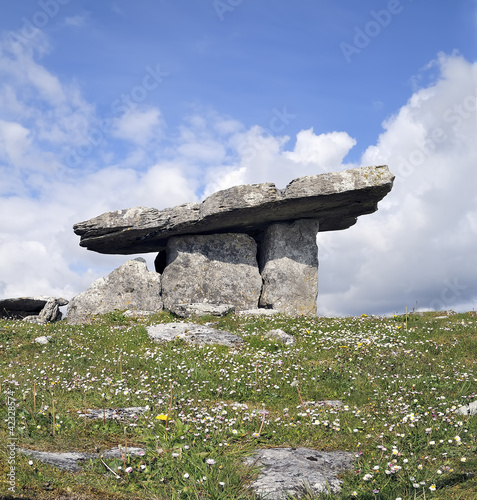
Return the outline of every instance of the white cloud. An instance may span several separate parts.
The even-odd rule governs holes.
[[[23,157],[24,151],[26,151],[30,144],[29,131],[19,123],[9,122],[0,119],[0,158],[14,166],[19,166]]]
[[[362,157],[362,165],[387,163],[396,176],[393,190],[380,204],[379,211],[371,216],[360,218],[356,226],[340,233],[318,235],[325,246],[332,241],[333,249],[322,266],[319,305],[323,312],[332,313],[348,311],[352,313],[380,311],[391,312],[395,309],[414,308],[450,309],[462,304],[466,307],[477,302],[477,271],[474,264],[477,235],[475,223],[477,216],[477,171],[475,167],[477,159],[475,140],[477,136],[476,99],[477,65],[469,63],[457,55],[449,56],[442,55],[432,64],[440,69],[440,77],[432,86],[416,91],[405,106],[384,124],[385,131],[379,138],[376,146],[369,147]]]
[[[153,139],[159,140],[162,136],[164,123],[159,109],[155,108],[143,109],[139,109],[133,106],[120,117],[114,120],[113,131],[114,136],[138,145],[144,146]]]
[[[324,172],[329,171],[333,171],[342,169],[343,160],[352,147],[356,145],[356,140],[352,138],[345,132],[333,132],[325,134],[315,135],[312,128],[307,130],[303,130],[298,133],[295,147],[293,151],[284,153],[286,157],[298,163],[314,163],[316,169]]]

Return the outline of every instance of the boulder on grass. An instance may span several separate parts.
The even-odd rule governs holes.
[[[104,314],[118,310],[134,310],[160,312],[163,307],[161,296],[161,278],[158,273],[148,270],[147,265],[144,259],[130,260],[112,272],[106,277],[100,278],[93,283],[89,289],[73,298],[68,305],[67,316],[68,324],[78,324],[90,322],[94,316]]]

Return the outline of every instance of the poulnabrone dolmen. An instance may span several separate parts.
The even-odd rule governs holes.
[[[289,315],[316,315],[318,286],[318,252],[316,237],[318,231],[331,231],[345,229],[355,224],[358,216],[375,212],[379,201],[391,190],[394,178],[387,166],[376,166],[303,177],[294,180],[282,191],[272,183],[236,186],[213,194],[200,203],[190,203],[162,210],[140,207],[110,212],[74,225],[74,232],[81,237],[80,245],[94,251],[107,254],[157,253],[155,265],[160,287],[154,287],[156,309],[164,308],[173,312],[187,304],[232,304],[238,311],[259,308],[273,309]]]

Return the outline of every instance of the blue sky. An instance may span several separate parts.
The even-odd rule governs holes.
[[[62,295],[69,298],[124,261],[125,257],[101,256],[80,248],[70,226],[106,211],[135,206],[164,207],[198,199],[218,189],[236,184],[270,181],[282,188],[295,177],[385,162],[396,175],[396,185],[376,214],[361,218],[356,226],[344,232],[320,234],[320,296],[317,308],[324,314],[390,313],[414,307],[471,309],[477,305],[475,253],[477,231],[476,160],[477,116],[475,102],[477,51],[477,2],[473,0],[308,1],[197,0],[127,1],[49,0],[4,1],[0,25],[0,297],[40,294]]]

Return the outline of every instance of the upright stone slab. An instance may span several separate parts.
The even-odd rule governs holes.
[[[313,219],[303,219],[288,223],[280,223],[271,225],[266,231],[261,245],[260,258],[260,266],[262,270],[263,287],[259,306],[276,310],[288,315],[317,315],[316,305],[318,290],[318,250],[316,242],[316,237],[319,227],[318,221]]]
[[[103,314],[117,310],[162,311],[161,288],[161,275],[148,269],[144,259],[138,258],[127,262],[110,273],[106,278],[102,277],[92,283],[89,289],[73,298],[69,303],[67,313],[68,323],[77,324],[91,321],[93,316]]]
[[[218,304],[232,304],[239,310],[257,308],[259,300],[262,282],[259,272],[257,258],[257,245],[253,238],[244,234],[227,233],[223,234],[200,235],[173,237],[169,241],[166,248],[167,258],[167,264],[162,277],[162,293],[165,309],[172,310],[179,304],[203,303]]]

